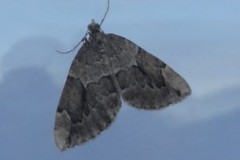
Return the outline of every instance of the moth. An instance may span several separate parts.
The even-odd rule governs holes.
[[[83,43],[72,63],[65,83],[57,109],[54,130],[55,142],[59,149],[64,150],[83,143],[90,139],[95,137],[110,125],[115,118],[121,106],[121,98],[132,106],[137,108],[154,110],[162,108],[182,100],[187,96],[191,94],[191,90],[187,82],[177,73],[165,63],[126,38],[113,34],[105,34],[101,29],[99,24],[93,21],[88,26],[88,32],[89,36]]]

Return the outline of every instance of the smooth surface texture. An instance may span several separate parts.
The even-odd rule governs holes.
[[[112,0],[109,13],[101,28],[107,33],[113,33],[126,37],[165,62],[186,79],[192,87],[192,95],[183,101],[160,111],[140,111],[124,103],[113,124],[100,136],[93,140],[65,152],[61,152],[55,145],[53,132],[56,109],[71,63],[78,51],[64,55],[58,54],[54,50],[66,51],[72,48],[79,42],[86,32],[87,25],[93,20],[100,22],[106,8],[106,0],[73,0],[69,1],[63,0],[56,1],[42,0],[0,0],[0,7],[1,32],[0,41],[0,122],[0,159],[13,160],[19,159],[30,160],[130,160],[138,159],[167,160],[239,160],[240,154],[240,130],[239,126],[240,118],[240,77],[239,73],[240,15],[240,0],[203,0],[199,1],[187,0],[150,0],[146,1],[132,0]]]

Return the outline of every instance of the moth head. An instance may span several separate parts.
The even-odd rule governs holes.
[[[91,33],[96,33],[100,31],[100,26],[97,22],[96,24],[94,20],[93,19],[89,25],[88,24],[88,29],[90,32]]]

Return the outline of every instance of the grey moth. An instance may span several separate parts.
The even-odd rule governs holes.
[[[165,63],[126,38],[113,34],[107,34],[102,31],[99,24],[93,22],[88,25],[89,36],[84,42],[73,61],[70,68],[60,99],[57,109],[54,130],[54,134],[56,145],[62,150],[81,144],[98,135],[112,123],[116,116],[121,106],[121,98],[132,106],[137,108],[155,110],[160,109],[174,103],[181,101],[187,96],[191,94],[191,90],[187,82],[177,73]]]

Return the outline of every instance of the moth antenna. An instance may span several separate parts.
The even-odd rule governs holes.
[[[74,46],[71,50],[67,51],[60,51],[56,50],[57,53],[63,54],[67,54],[74,51],[82,42],[86,40],[86,38],[89,33],[88,30],[85,35],[81,40],[81,41],[77,43],[78,44]],[[110,2],[110,0],[108,0],[107,3],[107,8],[103,17],[100,23],[100,27],[101,26],[105,19],[109,10]]]
[[[63,54],[67,54],[74,51],[83,41],[85,41],[88,34],[88,31],[83,38],[82,37],[81,41],[78,42],[71,50],[67,51],[60,51],[56,50],[57,53]]]
[[[110,4],[110,0],[108,0],[107,3],[107,8],[103,17],[100,23],[100,27],[101,26],[105,19],[109,10]]]

